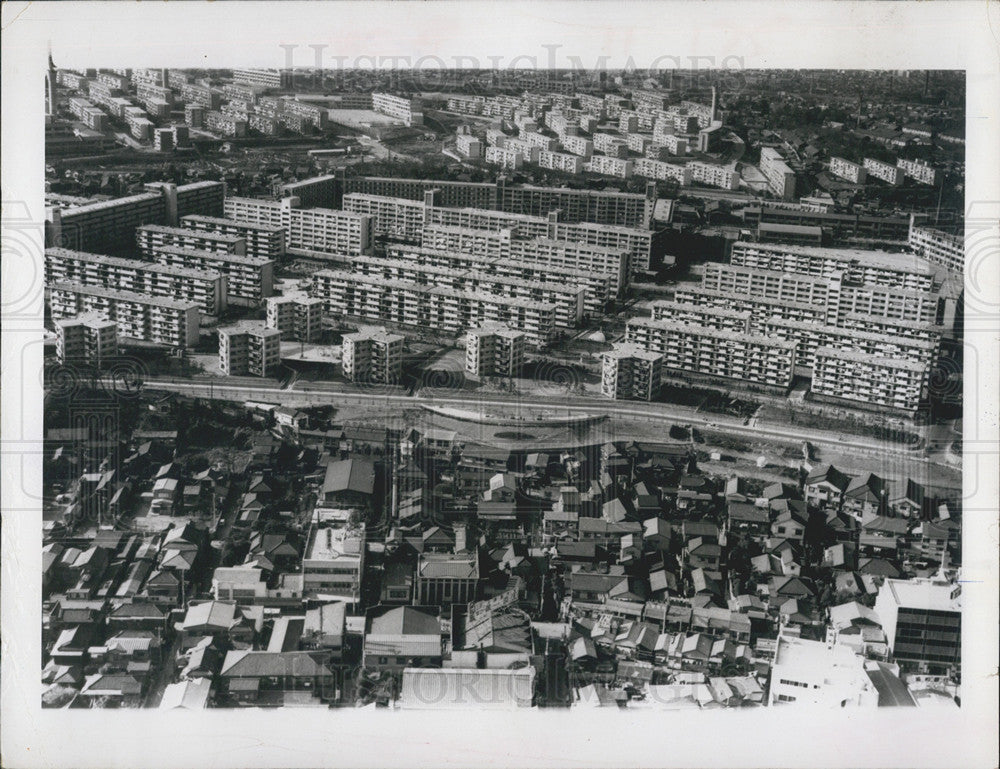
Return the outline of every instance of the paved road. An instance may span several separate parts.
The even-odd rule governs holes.
[[[429,397],[423,394],[407,395],[389,393],[325,392],[286,390],[270,387],[167,381],[150,378],[143,383],[146,389],[167,390],[202,398],[257,401],[285,405],[394,405],[411,408],[423,404],[479,410],[489,408],[510,410],[513,406],[529,417],[535,412],[578,414],[606,414],[610,417],[673,424],[691,424],[705,429],[754,438],[766,438],[793,443],[802,441],[881,456],[896,454],[913,459],[920,455],[918,450],[861,436],[809,429],[801,429],[778,423],[763,423],[759,420],[752,426],[744,425],[741,420],[723,415],[705,415],[683,406],[619,402],[583,397],[552,397],[524,396],[514,400],[499,399],[494,396],[459,393]],[[931,457],[933,463],[947,464]]]

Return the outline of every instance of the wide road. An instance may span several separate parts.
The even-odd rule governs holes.
[[[836,432],[797,428],[793,426],[756,420],[752,426],[744,425],[740,419],[722,415],[698,413],[693,408],[668,404],[649,404],[580,397],[542,397],[529,395],[513,399],[463,393],[426,395],[408,395],[396,393],[287,390],[271,386],[234,385],[166,380],[151,378],[144,381],[144,389],[172,391],[199,398],[272,403],[288,406],[331,405],[387,406],[396,405],[401,409],[418,407],[423,404],[479,410],[490,408],[510,411],[514,406],[522,413],[607,414],[610,418],[695,426],[724,433],[793,443],[803,441],[844,450],[848,449],[876,456],[895,454],[914,460],[920,456],[920,450],[865,437]]]

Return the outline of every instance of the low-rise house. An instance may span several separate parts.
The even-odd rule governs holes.
[[[287,697],[289,693],[310,693],[313,699],[323,700],[333,698],[336,694],[337,681],[334,672],[325,662],[323,654],[306,651],[274,652],[268,651],[234,650],[228,652],[220,672],[221,687],[234,702],[258,705],[283,705],[288,698],[301,703],[300,697]]]
[[[403,606],[387,610],[381,607],[371,610],[367,618],[363,652],[363,667],[385,670],[401,670],[408,667],[440,667],[443,656],[443,632],[435,609],[428,607]]]
[[[751,503],[731,501],[727,503],[727,518],[729,530],[744,533],[752,537],[767,536],[770,530],[770,513],[767,507],[759,507]]]
[[[860,476],[853,479],[844,491],[842,510],[863,524],[878,516],[884,515],[888,506],[888,495],[886,482],[875,474],[870,473],[865,476]]]
[[[161,698],[159,709],[164,710],[202,710],[207,707],[212,691],[212,683],[210,679],[199,678],[192,680],[187,680],[167,685]]]
[[[145,687],[142,680],[125,673],[113,673],[111,674],[96,674],[88,677],[80,692],[81,697],[89,698],[100,698],[105,703],[113,703],[119,707],[132,708],[141,706]]]
[[[235,642],[250,643],[254,636],[254,628],[247,620],[235,602],[213,600],[190,605],[178,629],[188,638],[203,636],[210,636]]]
[[[839,508],[843,501],[844,494],[851,482],[850,478],[832,465],[826,465],[815,470],[804,480],[804,489],[806,500],[809,504],[818,507],[830,507]]]

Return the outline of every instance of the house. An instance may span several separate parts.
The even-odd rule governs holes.
[[[790,509],[777,516],[771,525],[771,533],[773,536],[795,541],[801,543],[805,535],[806,523],[805,518]]]
[[[629,595],[629,578],[623,574],[603,574],[595,572],[581,571],[571,572],[567,579],[567,587],[574,601],[601,603],[611,598],[621,598]]]
[[[514,503],[517,492],[517,486],[515,478],[512,473],[497,473],[490,478],[488,488],[483,492],[482,499],[487,502],[508,503]]]
[[[80,692],[81,696],[87,698],[101,698],[120,707],[135,708],[141,706],[144,689],[143,682],[132,675],[122,673],[102,674],[98,673],[87,677],[86,681]]]
[[[642,534],[643,525],[634,521],[623,521],[613,522],[603,518],[579,518],[578,523],[578,530],[581,543],[592,543],[598,546],[619,549],[621,537],[630,534],[638,536]]]
[[[371,506],[375,490],[376,476],[376,466],[374,460],[358,457],[330,462],[327,467],[319,495],[325,504],[335,506],[353,506],[366,508]]]
[[[281,706],[287,701],[297,702],[329,699],[335,696],[337,680],[333,670],[325,663],[323,654],[307,651],[274,652],[268,651],[232,650],[227,653],[220,674],[221,687],[232,700],[240,704],[268,705]],[[305,698],[289,696],[290,693],[308,693],[313,696]]]
[[[730,501],[727,505],[727,515],[728,527],[730,531],[741,532],[753,537],[766,536],[770,530],[770,511],[766,508],[757,506],[751,503]]]
[[[411,602],[413,597],[414,569],[413,564],[402,562],[390,562],[385,565],[382,582],[381,603],[386,605],[401,604],[407,604]]]
[[[224,601],[208,601],[190,605],[178,629],[187,637],[207,636],[226,638],[247,642],[252,641],[254,631],[244,617],[236,603]]]
[[[716,571],[721,567],[722,548],[719,544],[709,541],[704,541],[700,536],[688,541],[684,549],[684,558],[689,569],[706,569],[710,571]]]
[[[807,503],[817,507],[832,507],[839,508],[843,500],[844,494],[851,482],[849,476],[839,471],[832,464],[815,469],[804,481],[804,489]]]
[[[730,478],[726,481],[724,493],[726,502],[739,502],[744,503],[749,501],[748,492],[748,485],[745,478],[735,476]]]
[[[386,670],[401,670],[408,667],[440,667],[443,655],[443,633],[435,608],[406,606],[389,609],[380,606],[370,610],[367,618],[363,650],[363,667]]]
[[[206,708],[212,691],[212,680],[205,678],[198,678],[193,680],[187,680],[167,685],[161,698],[159,708],[165,710],[183,709],[188,710],[201,710]]]
[[[889,504],[897,515],[913,518],[923,518],[928,511],[933,501],[930,496],[926,494],[925,487],[909,477],[904,485],[903,494],[889,500]]]
[[[949,547],[959,544],[961,534],[959,525],[953,520],[947,519],[933,522],[925,521],[918,525],[913,532],[916,542],[917,549],[926,557],[937,562],[942,562]]]
[[[212,582],[212,595],[218,601],[237,601],[252,602],[256,599],[264,598],[267,594],[267,586],[262,569],[248,566],[220,567],[214,570]]]
[[[887,509],[887,487],[885,481],[871,472],[864,476],[860,476],[851,480],[843,495],[843,511],[853,517],[864,525],[868,521],[880,515],[884,515]]]

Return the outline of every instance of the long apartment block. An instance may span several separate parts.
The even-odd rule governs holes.
[[[732,308],[728,306],[722,306],[666,300],[656,300],[650,306],[652,320],[665,320],[688,325],[695,325],[718,330],[725,330],[742,333],[750,333],[752,311]]]
[[[707,306],[718,308],[728,308],[738,311],[750,312],[749,333],[762,333],[767,320],[775,316],[795,320],[819,323],[825,322],[827,314],[826,306],[817,305],[749,295],[736,296],[729,292],[710,289],[695,285],[690,287],[678,288],[674,295],[675,301],[686,305]]]
[[[828,323],[838,325],[846,313],[860,313],[876,315],[883,317],[934,323],[938,317],[940,301],[936,295],[927,292],[895,287],[849,284],[840,277],[825,278],[717,263],[705,264],[702,285],[707,288],[736,295],[747,295],[800,303],[821,305],[827,308],[826,318]]]
[[[895,359],[853,351],[824,347],[816,349],[811,390],[813,397],[849,402],[855,407],[882,409],[888,408],[911,414],[918,409],[926,380],[926,367],[921,363],[906,359]]]
[[[787,389],[791,384],[794,370],[796,342],[776,338],[708,328],[671,321],[648,318],[633,318],[626,323],[626,341],[637,344],[646,349],[663,355],[663,369],[728,380],[739,380],[770,388]]]
[[[833,175],[855,184],[864,184],[867,176],[867,170],[863,166],[840,157],[831,157],[830,164],[830,171]]]
[[[952,272],[960,273],[964,272],[965,254],[964,238],[958,235],[951,234],[935,228],[918,226],[911,223],[908,238],[909,245],[915,252],[933,263],[943,267]]]
[[[551,304],[533,300],[467,291],[336,270],[322,270],[313,275],[313,295],[323,299],[327,314],[333,316],[345,315],[412,326],[456,335],[465,330],[490,321],[500,322],[524,332],[530,344],[540,348],[548,345],[556,336],[555,316],[557,308]]]
[[[847,313],[842,317],[840,325],[846,329],[856,329],[873,333],[938,343],[944,332],[944,327],[926,322],[890,319],[863,313]]]
[[[799,374],[810,376],[815,365],[816,349],[823,348],[853,350],[874,356],[910,360],[923,365],[925,372],[931,368],[936,358],[939,346],[935,341],[914,339],[833,326],[772,318],[765,325],[765,334],[797,342],[796,365]]]
[[[217,315],[227,308],[227,277],[218,271],[170,265],[153,262],[80,252],[59,248],[46,249],[46,285],[63,282],[100,286],[158,297],[168,297],[198,304],[201,311],[210,315]]]
[[[845,281],[859,283],[928,291],[934,287],[934,270],[921,259],[912,255],[853,249],[841,249],[737,241],[732,245],[730,263],[742,267],[832,278],[841,273]]]
[[[211,232],[238,237],[244,240],[247,255],[274,260],[280,259],[284,255],[285,245],[285,234],[282,228],[260,224],[236,221],[232,219],[191,214],[181,218],[180,223],[183,228],[205,232]]]
[[[659,238],[652,230],[586,223],[568,223],[559,221],[558,212],[551,212],[546,218],[471,208],[460,209],[430,206],[417,201],[351,193],[343,197],[345,210],[372,216],[376,234],[390,239],[420,242],[424,225],[435,225],[493,230],[516,229],[519,236],[525,239],[543,238],[627,251],[629,255],[630,276],[638,272],[648,270],[658,249]]]
[[[863,167],[869,175],[893,186],[898,186],[902,184],[904,177],[902,169],[895,165],[878,160],[874,158],[865,158],[863,161]]]
[[[50,300],[53,318],[58,319],[75,316],[85,313],[98,313],[107,319],[115,321],[119,338],[136,339],[176,347],[191,347],[199,343],[199,304],[162,297],[153,297],[133,292],[116,290],[100,286],[83,286],[67,283],[54,283],[50,288]]]
[[[403,280],[428,285],[444,286],[463,291],[477,292],[529,299],[552,304],[556,307],[554,321],[556,326],[563,329],[576,328],[583,320],[585,287],[565,282],[542,282],[502,276],[491,273],[457,269],[417,263],[402,254],[405,258],[391,259],[368,257],[356,257],[353,261],[353,271],[366,275],[376,275],[395,280]]]
[[[162,247],[173,247],[246,256],[246,241],[238,236],[205,231],[159,225],[144,225],[136,228],[136,243],[144,255],[151,256]]]
[[[608,302],[614,294],[612,290],[612,275],[558,266],[540,265],[532,262],[512,259],[509,255],[488,256],[467,253],[451,248],[429,248],[424,246],[388,245],[385,250],[388,258],[409,260],[415,263],[495,275],[507,278],[546,283],[561,283],[584,288],[584,316],[595,317],[604,312]],[[484,231],[470,231],[474,233],[495,234]]]
[[[422,246],[477,256],[499,261],[511,260],[532,264],[555,271],[566,270],[567,276],[579,272],[610,276],[610,296],[620,296],[628,285],[629,271],[629,255],[627,251],[545,238],[523,238],[517,230],[487,230],[446,225],[426,225],[422,231]]]
[[[274,261],[231,253],[209,251],[165,245],[156,247],[152,254],[154,260],[162,264],[205,270],[217,271],[227,278],[227,300],[234,304],[255,305],[273,294],[273,283]]]

